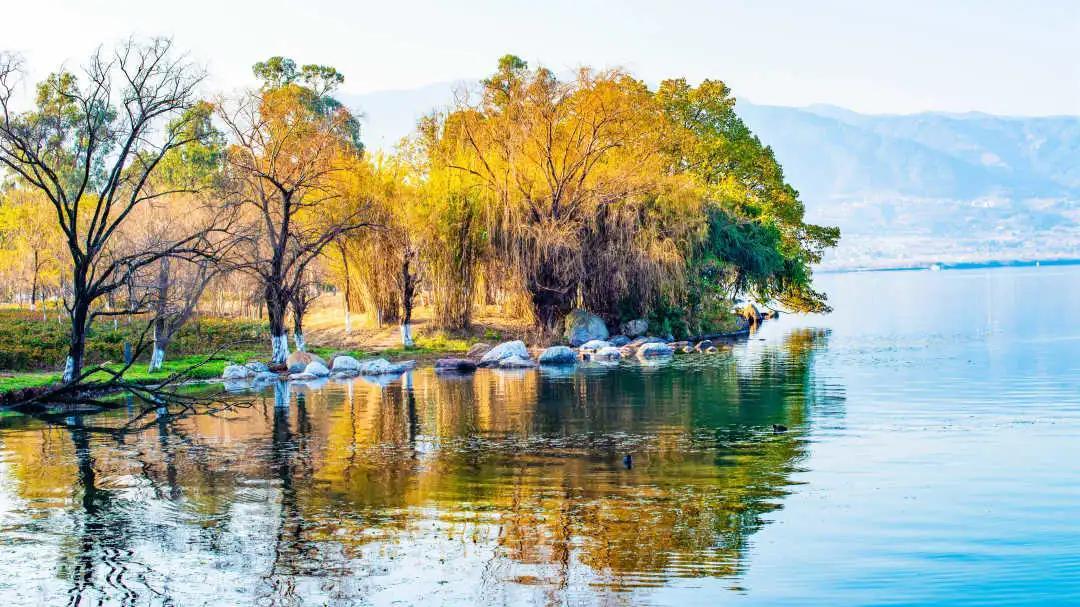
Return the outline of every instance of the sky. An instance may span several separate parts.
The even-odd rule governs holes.
[[[288,55],[300,63],[332,64],[346,75],[345,94],[410,89],[433,83],[475,79],[491,72],[498,57],[509,52],[561,72],[583,65],[626,68],[649,82],[681,75],[693,81],[708,77],[725,80],[739,98],[762,104],[801,106],[823,102],[869,113],[909,113],[928,110],[1023,115],[1080,114],[1080,3],[1074,0],[972,1],[778,1],[597,2],[581,0],[443,2],[311,0],[301,2],[232,0],[163,2],[140,0],[39,0],[15,2],[0,11],[5,23],[0,48],[24,55],[32,78],[37,79],[61,65],[78,66],[95,47],[135,35],[167,35],[210,70],[210,86],[225,91],[252,83],[250,65],[271,55]]]

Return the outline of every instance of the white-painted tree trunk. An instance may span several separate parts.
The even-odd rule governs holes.
[[[63,380],[65,383],[73,381],[74,364],[74,360],[71,356],[67,356],[65,366],[63,374]]]
[[[283,334],[281,335],[271,336],[272,348],[272,353],[271,362],[278,364],[284,364],[289,355],[288,339],[287,335]]]
[[[164,349],[154,346],[148,369],[151,372],[159,371],[162,367],[165,356],[165,352]]]
[[[412,334],[411,324],[402,324],[400,327],[402,346],[406,348],[410,348],[414,346],[414,342]]]
[[[294,335],[294,339],[297,351],[304,352],[306,351],[306,345],[303,333],[296,332]]]

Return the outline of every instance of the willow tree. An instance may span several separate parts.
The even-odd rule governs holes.
[[[447,122],[460,142],[447,166],[478,178],[493,204],[487,215],[494,246],[531,300],[536,324],[541,335],[551,336],[580,295],[580,286],[594,267],[590,266],[589,234],[616,212],[617,205],[636,201],[653,187],[658,150],[655,105],[646,86],[622,72],[581,70],[573,80],[561,81],[545,68],[531,70],[517,57],[505,56],[494,76],[484,81],[479,104],[461,103]]]
[[[453,115],[449,122],[446,115],[436,113],[421,119],[415,136],[402,151],[418,181],[414,229],[421,232],[421,254],[424,265],[425,287],[432,301],[435,325],[448,329],[464,329],[470,326],[478,279],[483,265],[490,262],[490,233],[487,227],[485,209],[492,200],[482,181],[472,174],[453,168],[467,162],[471,150],[463,149],[460,128],[460,115]]]
[[[375,230],[345,234],[336,242],[343,261],[339,273],[343,283],[352,291],[354,285],[366,308],[374,313],[378,325],[396,321],[400,326],[401,342],[404,347],[413,347],[412,313],[421,275],[420,249],[428,227],[420,216],[415,181],[409,166],[396,157],[379,155],[367,161],[355,164],[349,172],[339,175],[342,191],[349,193],[346,200],[363,201],[368,219],[379,227]]]
[[[235,101],[219,103],[219,115],[232,141],[226,152],[225,173],[231,199],[242,208],[248,220],[243,245],[237,252],[235,266],[256,278],[261,284],[270,326],[273,363],[284,363],[289,353],[285,321],[290,304],[306,284],[306,271],[328,245],[348,233],[368,225],[366,207],[363,203],[346,204],[333,176],[359,160],[362,151],[356,118],[331,95],[344,77],[331,67],[308,65],[298,68],[291,60],[275,57],[254,67],[255,74],[265,81],[261,89],[247,92]]]
[[[0,57],[0,162],[23,183],[42,192],[51,204],[67,250],[63,274],[70,279],[70,298],[65,303],[72,327],[63,378],[68,384],[86,379],[83,368],[87,328],[96,315],[126,313],[95,308],[96,301],[128,285],[130,275],[166,256],[198,253],[198,244],[209,228],[203,226],[191,233],[174,233],[151,248],[120,254],[110,244],[136,209],[186,187],[158,189],[151,180],[165,156],[198,140],[204,134],[186,127],[197,117],[190,111],[197,103],[196,91],[204,72],[173,51],[170,40],[156,39],[147,42],[127,41],[111,53],[99,49],[79,75],[65,70],[53,74],[38,85],[32,109],[16,112],[14,99],[21,70],[20,60],[11,54]]]

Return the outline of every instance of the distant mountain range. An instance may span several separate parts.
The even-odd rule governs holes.
[[[842,244],[827,260],[827,268],[916,267],[938,262],[963,263],[1041,259],[1080,259],[1080,116],[1036,117],[1007,117],[976,113],[955,114],[932,112],[902,115],[865,115],[834,106],[787,107],[759,105],[739,101],[737,111],[764,142],[772,146],[790,182],[799,190],[811,221],[842,227]],[[345,99],[348,105],[365,113],[363,138],[371,149],[390,149],[414,127],[416,119],[435,108],[447,106],[464,84],[439,83],[412,90],[371,93]]]

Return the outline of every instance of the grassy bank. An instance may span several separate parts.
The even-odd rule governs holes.
[[[265,323],[233,319],[203,317],[191,320],[172,341],[162,370],[152,373],[147,370],[149,352],[144,353],[125,374],[127,380],[143,383],[160,381],[175,373],[199,365],[188,374],[194,379],[220,378],[224,366],[232,362],[267,359],[269,355],[267,327]],[[69,334],[67,321],[58,322],[54,311],[44,317],[41,312],[9,309],[0,311],[0,394],[48,385],[60,380],[59,370],[66,356]],[[358,348],[350,344],[323,344],[310,349],[327,360],[335,354],[347,354],[360,358],[376,355],[394,358],[403,357],[424,359],[467,350],[471,341],[438,333],[428,336],[417,336],[415,348]],[[122,366],[124,343],[137,343],[145,325],[140,321],[114,323],[110,321],[94,323],[87,337],[86,365],[109,363],[107,367],[118,371]],[[220,349],[211,361],[206,357]],[[101,373],[96,379],[107,379],[107,374]]]

